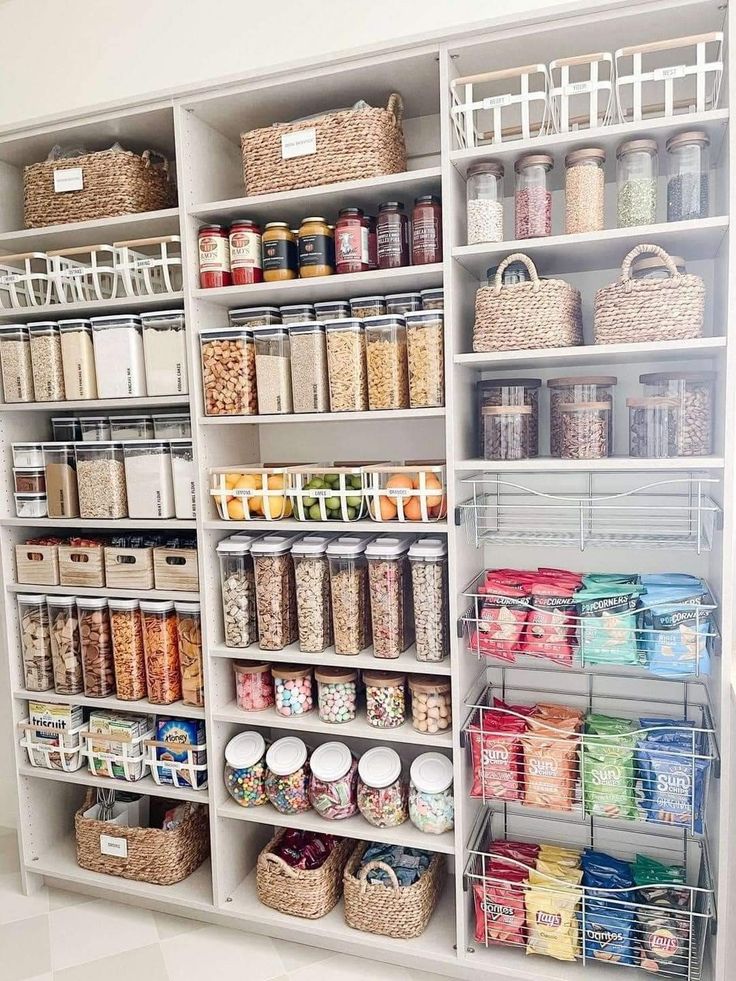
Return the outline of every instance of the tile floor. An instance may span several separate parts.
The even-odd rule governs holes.
[[[33,897],[25,897],[20,890],[15,832],[0,828],[0,948],[3,960],[0,976],[3,981],[129,981],[197,981],[244,976],[253,981],[369,981],[444,981],[437,975],[431,975],[291,943],[276,942],[271,939],[107,901],[93,899],[55,888],[45,888]]]

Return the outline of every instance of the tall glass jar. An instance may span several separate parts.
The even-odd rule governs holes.
[[[60,330],[56,322],[36,322],[28,324],[35,400],[39,402],[54,401],[63,401],[66,397],[65,393]]]
[[[704,131],[690,131],[673,135],[666,143],[669,176],[667,184],[667,222],[707,218],[709,213],[710,166],[709,155],[710,139]]]
[[[506,405],[498,406],[484,405],[481,409],[481,434],[482,458],[487,460],[510,461],[528,459],[531,455],[531,418],[532,410],[530,406],[512,406]]]
[[[607,402],[612,406],[608,416],[609,425],[608,442],[613,447],[613,394],[618,379],[614,376],[599,376],[591,375],[550,378],[547,382],[550,393],[550,456],[560,457],[562,449],[562,421],[560,409],[563,404],[578,403]]]
[[[657,206],[658,154],[656,139],[638,139],[622,143],[617,150],[617,218],[619,227],[627,227],[651,224],[656,221]]]
[[[629,398],[626,403],[629,411],[629,456],[637,458],[668,458],[675,455],[677,420],[677,403],[674,398],[651,396],[638,398]]]
[[[408,819],[408,787],[402,776],[402,763],[397,751],[384,746],[376,746],[361,755],[358,765],[358,782],[357,801],[360,812],[371,825],[381,828],[397,827]]]
[[[549,236],[552,231],[552,195],[548,183],[548,175],[554,164],[552,156],[548,154],[527,154],[515,162],[516,177],[515,184],[515,238],[522,239]]]
[[[308,278],[332,275],[335,271],[335,250],[334,233],[323,217],[308,217],[303,219],[299,229],[298,237],[299,273],[300,278]]]
[[[254,329],[256,383],[259,415],[286,414],[293,412],[291,377],[289,332],[281,326]]]
[[[297,237],[286,222],[271,222],[266,225],[262,237],[263,259],[263,281],[268,282],[276,282],[297,279],[299,272]]]
[[[604,229],[605,220],[605,177],[604,173],[605,153],[603,149],[594,147],[575,150],[567,154],[565,161],[565,230],[568,234],[592,232]]]
[[[438,753],[427,753],[415,758],[410,770],[409,812],[410,819],[417,829],[428,834],[441,834],[454,828],[453,763],[446,757]]]
[[[443,254],[442,231],[442,214],[440,200],[434,195],[424,195],[415,199],[411,222],[411,264],[415,266],[442,262]]]
[[[683,370],[642,374],[638,379],[644,387],[645,396],[663,397],[676,400],[675,414],[676,425],[671,434],[672,444],[669,456],[706,456],[712,454],[715,404],[715,390],[716,372],[711,370]]]
[[[377,256],[378,268],[383,269],[397,268],[409,265],[410,254],[409,245],[409,223],[403,204],[397,200],[380,204],[377,222]]]
[[[247,536],[239,537],[233,536],[218,543],[216,550],[219,558],[222,604],[224,635],[224,642],[227,647],[236,648],[246,647],[255,642],[257,638],[257,629],[254,568],[250,549],[253,539]]]
[[[467,234],[467,245],[502,242],[504,235],[503,221],[504,217],[504,195],[503,191],[504,169],[502,164],[492,161],[475,163],[468,168],[466,190]]]
[[[335,271],[339,274],[358,273],[369,269],[368,240],[368,232],[364,224],[364,214],[361,208],[352,207],[340,210],[335,230]]]
[[[500,378],[488,380],[482,380],[476,383],[476,391],[481,433],[481,454],[485,443],[483,410],[488,406],[530,406],[531,414],[527,422],[529,427],[528,440],[528,451],[530,456],[538,456],[539,400],[539,392],[542,382],[537,378]]]

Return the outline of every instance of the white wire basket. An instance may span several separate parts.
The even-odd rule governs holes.
[[[292,502],[294,516],[301,521],[328,521],[332,520],[349,521],[362,519],[366,513],[366,505],[363,488],[364,479],[361,467],[333,466],[328,464],[289,468],[289,496]]]
[[[421,522],[431,523],[445,518],[447,509],[446,468],[444,461],[406,461],[405,465],[389,464],[363,467],[364,491],[370,518],[376,521]]]
[[[181,240],[179,236],[170,235],[115,243],[114,247],[117,251],[120,273],[125,294],[131,297],[165,294],[177,292],[182,289],[182,267]]]
[[[258,520],[276,521],[292,516],[293,506],[288,494],[289,479],[287,467],[272,467],[251,465],[209,469],[210,494],[216,506],[219,517],[225,520],[241,521]]]
[[[611,53],[602,52],[554,60],[549,64],[550,86],[550,103],[557,131],[561,133],[599,128],[615,122],[614,69],[614,59]]]
[[[55,301],[61,304],[109,300],[121,295],[122,279],[119,270],[119,253],[115,247],[106,245],[94,245],[47,252],[51,266]]]
[[[49,260],[44,252],[31,252],[0,257],[0,309],[24,309],[47,305],[52,301],[52,280]]]
[[[207,788],[207,765],[206,758],[207,744],[177,743],[150,739],[144,741],[147,756],[145,763],[157,785],[172,785],[176,787],[203,790]]]
[[[46,726],[42,729],[35,725],[30,724],[29,720],[23,720],[18,727],[21,732],[20,746],[25,749],[31,766],[67,772],[73,772],[80,769],[84,764],[83,750],[81,740],[82,726],[69,729],[63,726]]]
[[[100,733],[85,731],[79,732],[83,743],[82,755],[87,758],[89,772],[95,776],[130,782],[134,782],[145,776],[146,758],[145,743],[155,735],[152,727],[134,738],[123,732],[113,733]],[[113,751],[107,751],[95,744],[107,745],[112,744],[120,748]]]

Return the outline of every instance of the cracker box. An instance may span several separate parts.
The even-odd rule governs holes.
[[[161,716],[157,718],[156,731],[156,740],[168,744],[164,747],[156,746],[156,759],[175,764],[176,776],[175,778],[170,767],[157,766],[160,783],[198,788],[205,785],[207,778],[205,766],[207,761],[206,750],[192,750],[190,746],[204,746],[206,738],[204,721],[200,720],[190,720]]]
[[[28,706],[29,719],[28,724],[33,728],[27,732],[29,745],[27,749],[31,763],[41,767],[68,771],[79,769],[82,763],[79,732],[83,726],[83,710],[80,706],[33,701],[29,701]],[[57,753],[46,753],[48,747],[63,747],[74,752]]]
[[[152,736],[155,726],[155,717],[106,711],[95,711],[90,714],[88,732],[109,737],[118,737],[98,740],[89,739],[89,771],[98,776],[127,780],[138,780],[144,775],[144,753],[143,740]]]

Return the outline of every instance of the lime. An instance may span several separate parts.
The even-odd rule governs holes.
[[[355,489],[362,489],[362,479],[361,475],[354,475],[349,478],[350,486]]]
[[[306,485],[307,489],[322,489],[325,485],[324,480],[317,476],[313,476],[310,480],[308,484]]]
[[[357,516],[357,509],[354,507],[348,507],[347,514],[348,520],[355,520]]]
[[[349,496],[345,499],[349,508],[356,509],[360,508],[363,499],[359,496]]]
[[[309,509],[309,517],[314,520],[321,520],[321,514],[320,507],[319,503],[314,503]]]
[[[330,497],[325,499],[325,505],[328,510],[334,511],[340,509],[340,497]]]
[[[317,502],[317,498],[309,496],[309,497],[305,496],[302,498],[302,502],[305,509],[309,509]]]

